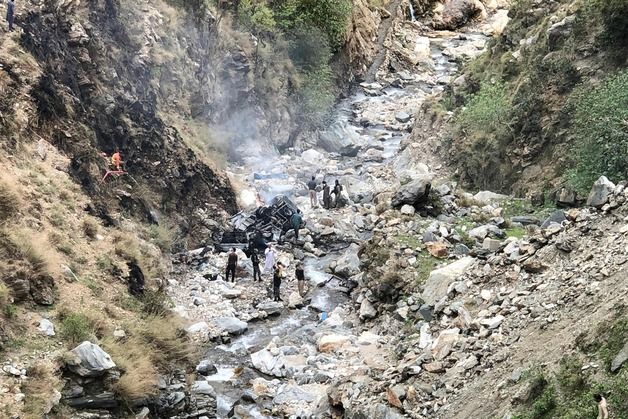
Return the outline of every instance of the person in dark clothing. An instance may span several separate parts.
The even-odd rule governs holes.
[[[232,278],[232,282],[235,282],[235,277],[238,259],[235,248],[232,248],[230,254],[229,252],[226,271],[226,277],[227,283],[229,280],[229,275],[231,272]]]
[[[331,207],[331,201],[330,188],[326,181],[322,181],[323,187],[323,205],[325,209],[330,209]]]
[[[311,205],[312,208],[316,208],[318,205],[317,198],[317,194],[316,190],[317,186],[315,178],[315,176],[312,176],[311,182],[310,180],[307,185],[308,186],[309,194]]]
[[[299,239],[299,231],[303,222],[302,216],[300,210],[296,210],[298,211],[292,215],[290,219],[290,222],[293,229],[294,229],[296,241],[297,240]]]
[[[295,272],[295,276],[296,276],[299,294],[302,298],[304,296],[305,292],[305,278],[303,264],[299,262],[296,266]]]
[[[334,186],[332,193],[334,196],[334,207],[338,207],[339,201],[340,198],[341,200],[342,186],[339,182],[340,181],[336,180]]]
[[[256,280],[261,282],[261,278],[260,265],[259,267],[260,262],[259,257],[256,251],[254,249],[251,255],[251,260],[253,267],[253,280],[256,281]]]
[[[273,279],[273,294],[275,302],[283,301],[280,296],[280,288],[282,280],[284,276],[283,265],[281,262],[278,262],[275,267]]]
[[[14,9],[15,3],[14,5],[14,0],[8,0],[7,7],[7,11],[6,20],[8,23],[9,31],[13,31],[14,15]]]

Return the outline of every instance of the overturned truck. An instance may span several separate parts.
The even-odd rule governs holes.
[[[221,240],[218,246],[219,250],[226,251],[231,248],[236,248],[244,250],[252,249],[261,250],[265,249],[268,242],[276,241],[280,241],[284,233],[292,228],[290,221],[292,216],[299,211],[297,207],[290,199],[283,195],[278,195],[271,200],[270,205],[258,207],[254,212],[248,212],[242,211],[232,217],[232,230],[224,232]]]

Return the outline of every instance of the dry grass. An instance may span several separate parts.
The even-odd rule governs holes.
[[[22,383],[21,391],[26,395],[24,413],[26,418],[40,418],[45,416],[53,407],[51,401],[53,392],[60,389],[62,385],[60,378],[55,372],[54,367],[50,364],[39,362],[27,369],[27,380]]]
[[[99,224],[91,217],[86,217],[83,221],[83,231],[86,237],[90,238],[91,239],[95,239],[96,235],[98,234],[99,228]]]
[[[162,317],[150,316],[141,323],[127,324],[125,328],[128,336],[123,340],[117,340],[112,337],[103,338],[103,346],[123,373],[114,390],[126,401],[131,402],[155,394],[160,370],[166,370],[174,365],[189,364],[196,360],[196,352],[180,327],[178,319],[171,317]]]
[[[0,179],[0,224],[4,223],[12,217],[17,214],[18,210],[22,206],[21,199],[15,187],[15,182],[9,182],[6,176],[2,176]]]
[[[10,234],[10,240],[18,251],[20,256],[30,264],[33,273],[38,274],[46,274],[54,276],[58,274],[60,263],[59,255],[53,250],[48,240],[42,235],[36,232],[26,229],[19,229]]]

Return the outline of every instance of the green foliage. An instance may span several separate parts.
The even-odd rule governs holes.
[[[92,338],[93,334],[93,326],[86,315],[79,313],[66,313],[62,318],[60,326],[60,336],[66,341],[71,344],[76,344]]]
[[[241,23],[251,31],[256,34],[261,35],[269,35],[275,30],[276,24],[273,12],[267,5],[262,2],[251,0],[240,0],[238,7],[238,17]]]
[[[507,127],[507,121],[510,111],[510,104],[504,83],[483,83],[479,91],[469,98],[466,105],[459,114],[456,121],[456,128],[463,133],[480,133],[503,132]]]
[[[606,44],[624,49],[628,48],[628,0],[592,0],[592,7],[596,9],[602,18],[604,29],[601,39]]]
[[[587,191],[599,176],[604,175],[610,179],[616,181],[628,178],[628,71],[623,71],[609,78],[596,88],[591,89],[584,86],[572,95],[570,102],[574,112],[572,132],[576,139],[575,166],[568,174],[574,187],[583,192]]]
[[[151,225],[149,228],[149,234],[152,241],[155,244],[164,252],[171,252],[174,241],[174,233],[173,229],[166,225],[161,224],[159,225]]]
[[[319,126],[323,124],[329,116],[329,112],[335,101],[335,87],[332,81],[332,73],[329,66],[325,66],[312,71],[303,72],[303,76],[302,84],[298,90],[297,94],[298,98],[297,101],[300,107],[302,120],[310,126]]]

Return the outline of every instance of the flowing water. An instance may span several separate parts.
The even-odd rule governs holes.
[[[245,158],[246,166],[232,167],[231,171],[258,191],[264,191],[265,198],[279,192],[298,197],[296,178],[308,178],[317,164],[330,173],[344,173],[344,181],[356,188],[363,188],[367,194],[373,185],[363,180],[369,168],[390,164],[398,155],[402,141],[411,134],[395,122],[395,113],[402,111],[412,115],[426,96],[441,92],[459,66],[450,56],[452,50],[485,40],[483,35],[471,33],[461,35],[445,32],[432,34],[429,43],[430,65],[415,68],[403,85],[382,87],[377,94],[367,94],[361,89],[338,105],[335,122],[321,136],[322,154],[325,160],[312,163],[296,156],[268,156],[251,155]],[[218,372],[206,378],[217,392],[218,418],[225,417],[246,390],[251,379],[257,377],[274,378],[244,367],[250,364],[250,354],[263,348],[275,338],[283,345],[308,342],[321,326],[321,318],[348,300],[348,289],[342,281],[326,272],[326,268],[333,259],[338,257],[338,252],[333,251],[323,258],[308,257],[305,261],[306,274],[310,281],[309,303],[303,309],[283,310],[279,316],[251,323],[245,333],[229,342],[208,349],[204,359],[216,366]],[[248,404],[247,413],[251,418],[265,418],[257,404]],[[344,148],[359,147],[360,151],[355,157],[344,157],[339,154]],[[370,149],[376,150],[375,155],[382,158],[372,159],[365,157]],[[408,4],[413,13],[412,2]],[[253,172],[264,175],[253,176]]]

